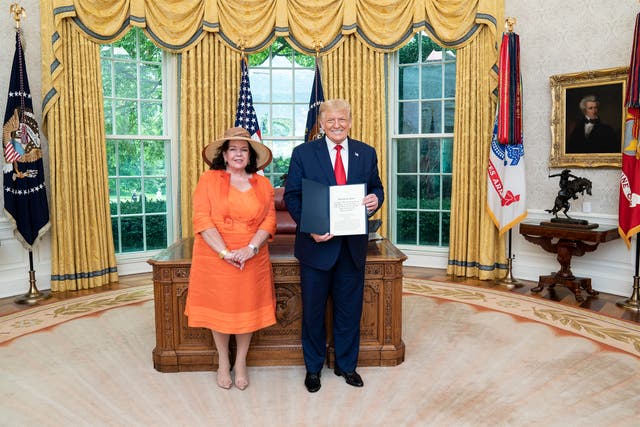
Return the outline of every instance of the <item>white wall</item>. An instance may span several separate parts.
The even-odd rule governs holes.
[[[556,171],[548,168],[551,135],[550,130],[551,103],[549,79],[552,75],[628,65],[630,56],[635,18],[640,6],[636,0],[612,0],[604,2],[577,0],[540,0],[536,1],[505,0],[505,16],[514,16],[518,19],[515,29],[521,39],[521,63],[524,93],[523,105],[529,220],[536,222],[550,217],[543,209],[550,208],[557,192],[557,178],[548,178],[549,174]],[[603,244],[597,251],[573,260],[572,270],[578,275],[592,277],[594,289],[626,296],[630,296],[634,264],[634,251],[628,251],[621,239]],[[591,202],[591,213],[578,216],[600,224],[613,226],[617,225],[618,187],[619,169],[588,169],[572,168],[574,174],[589,178],[593,183],[593,195],[576,201],[572,205],[571,213],[578,214],[582,209],[582,200]],[[28,255],[11,236],[8,222],[0,214],[0,297],[24,293],[28,288]],[[22,0],[21,4],[27,11],[28,16],[24,23],[27,65],[36,115],[41,124],[40,34],[39,0]],[[554,256],[525,241],[513,230],[513,249],[516,257],[513,271],[516,278],[536,280],[538,276],[559,269]],[[0,54],[3,59],[0,69],[0,114],[3,118],[10,70],[8,65],[14,51],[14,38],[13,25],[8,14],[0,12],[4,25],[0,25]],[[50,232],[35,251],[37,284],[40,289],[48,289],[50,285]],[[426,257],[408,250],[409,259],[406,265],[446,266],[446,253],[433,257]],[[45,168],[48,168],[47,142],[45,138]]]
[[[551,208],[558,190],[558,178],[547,177],[561,169],[549,169],[551,138],[550,120],[552,108],[549,77],[555,75],[629,65],[636,13],[640,12],[640,4],[635,0],[589,1],[579,0],[541,0],[535,1],[505,0],[505,16],[516,16],[517,22],[513,30],[520,35],[521,65],[523,84],[523,121],[527,183],[527,202],[529,213],[528,221],[536,223],[551,218],[544,210]],[[572,270],[576,275],[591,277],[593,287],[598,290],[619,295],[630,296],[635,262],[635,250],[628,251],[621,239],[601,244],[597,251],[572,259]],[[572,201],[570,215],[600,224],[600,228],[617,226],[619,169],[589,168],[571,168],[574,174],[590,179],[593,184],[592,195]],[[523,239],[515,228],[512,234],[514,259],[513,272],[516,279],[537,280],[539,275],[545,275],[558,270],[559,266],[554,255]],[[409,258],[405,264],[445,268],[447,263],[447,253],[423,255],[414,250],[404,249]],[[591,213],[582,213],[583,201],[591,202]]]
[[[640,4],[635,0],[590,1],[578,0],[540,0],[536,1],[506,0],[505,15],[518,18],[514,30],[520,35],[521,51],[521,65],[524,95],[523,110],[523,122],[527,179],[527,192],[530,221],[539,221],[551,217],[544,210],[552,207],[557,191],[557,178],[548,178],[549,174],[560,170],[548,168],[551,140],[550,121],[552,105],[548,76],[629,65],[636,13],[640,12]],[[598,290],[625,296],[631,295],[635,262],[635,250],[628,251],[621,239],[599,245],[597,251],[573,258],[572,269],[575,275],[592,277],[592,286]],[[583,200],[591,203],[591,214],[576,215],[605,226],[617,226],[618,196],[620,170],[616,168],[575,168],[571,170],[575,175],[589,178],[593,184],[592,195],[572,202],[570,214],[581,213]],[[526,241],[514,229],[514,277],[537,280],[538,275],[559,270],[555,256]]]

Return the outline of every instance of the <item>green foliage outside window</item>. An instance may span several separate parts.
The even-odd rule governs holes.
[[[440,46],[421,32],[415,35],[398,53],[398,109],[394,162],[395,166],[395,235],[397,243],[411,245],[448,246],[450,209],[451,205],[451,185],[453,142],[453,124],[455,104],[455,51]],[[401,137],[408,134],[416,137]]]
[[[165,133],[163,102],[162,51],[149,40],[140,28],[134,28],[115,43],[101,46],[101,64],[104,99],[107,165],[109,178],[110,209],[116,253],[144,251],[166,248],[168,233],[167,188],[168,173],[167,166],[167,139]]]
[[[119,204],[120,206],[120,215],[134,214],[142,212],[142,198],[133,197],[136,200],[121,200]],[[150,212],[166,212],[166,200],[162,199],[155,199],[145,196],[145,211]],[[111,214],[116,215],[118,203],[116,202],[111,202],[110,205]]]
[[[248,55],[249,70],[253,100],[261,131],[263,142],[271,148],[274,157],[272,163],[264,170],[265,174],[276,187],[283,185],[283,176],[287,173],[292,148],[303,141],[308,105],[314,74],[315,58],[298,52],[290,46],[284,38],[278,37],[266,50]]]
[[[313,68],[315,65],[315,58],[299,52],[293,49],[286,41],[283,37],[277,37],[270,48],[257,53],[253,53],[248,57],[249,67],[262,65],[271,57],[281,56],[289,58],[293,57],[294,62],[301,67]]]
[[[284,176],[287,174],[290,162],[290,157],[278,156],[280,157],[274,157],[271,164],[266,168],[265,172],[269,175],[271,182],[274,187],[279,187],[284,185]]]
[[[416,34],[407,44],[400,49],[399,54],[399,64],[417,63],[419,60],[419,54],[422,53],[421,57],[423,62],[428,58],[433,51],[442,51],[443,48],[424,34]]]

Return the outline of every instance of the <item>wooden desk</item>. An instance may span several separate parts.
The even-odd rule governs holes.
[[[186,239],[169,247],[149,261],[153,268],[156,338],[156,345],[152,354],[155,369],[162,372],[217,370],[218,358],[210,331],[204,328],[189,328],[184,313],[190,268],[193,239]],[[402,263],[407,257],[387,240],[369,242],[365,278],[364,301],[361,328],[359,366],[394,366],[404,362],[405,346],[402,340]],[[254,333],[247,359],[248,365],[261,366],[304,365],[301,343],[301,315],[300,274],[298,261],[293,255],[293,235],[276,235],[275,241],[269,244],[274,276],[277,305],[276,310],[277,324]],[[332,341],[330,337],[327,364],[332,367],[334,359]],[[327,315],[327,332],[331,333],[331,318]]]
[[[525,223],[520,223],[520,232],[526,240],[542,247],[545,251],[557,254],[557,259],[561,267],[560,271],[539,277],[538,287],[532,288],[532,292],[539,292],[547,285],[552,288],[557,284],[564,285],[574,293],[577,302],[585,300],[580,293],[582,288],[590,295],[598,295],[598,292],[592,289],[590,277],[575,277],[571,270],[571,256],[581,256],[588,252],[594,252],[598,247],[599,243],[610,241],[619,237],[617,228],[596,229],[583,229],[564,226],[553,226]]]

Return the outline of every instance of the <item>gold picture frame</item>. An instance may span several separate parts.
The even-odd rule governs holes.
[[[550,159],[550,167],[620,167],[625,116],[624,105],[628,67],[618,67],[605,69],[551,76],[550,81],[552,100],[551,129],[552,139]],[[614,132],[612,137],[608,130],[606,147],[593,152],[584,142],[578,142],[580,132],[584,141],[583,120],[584,115],[579,108],[580,100],[588,95],[595,95],[599,103],[599,115],[604,127]],[[583,151],[581,147],[586,147]]]

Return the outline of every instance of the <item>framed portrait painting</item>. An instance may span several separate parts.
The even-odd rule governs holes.
[[[624,100],[628,67],[619,67],[606,69],[550,76],[550,81],[552,100],[551,129],[552,137],[550,161],[550,167],[620,167],[625,116]]]

